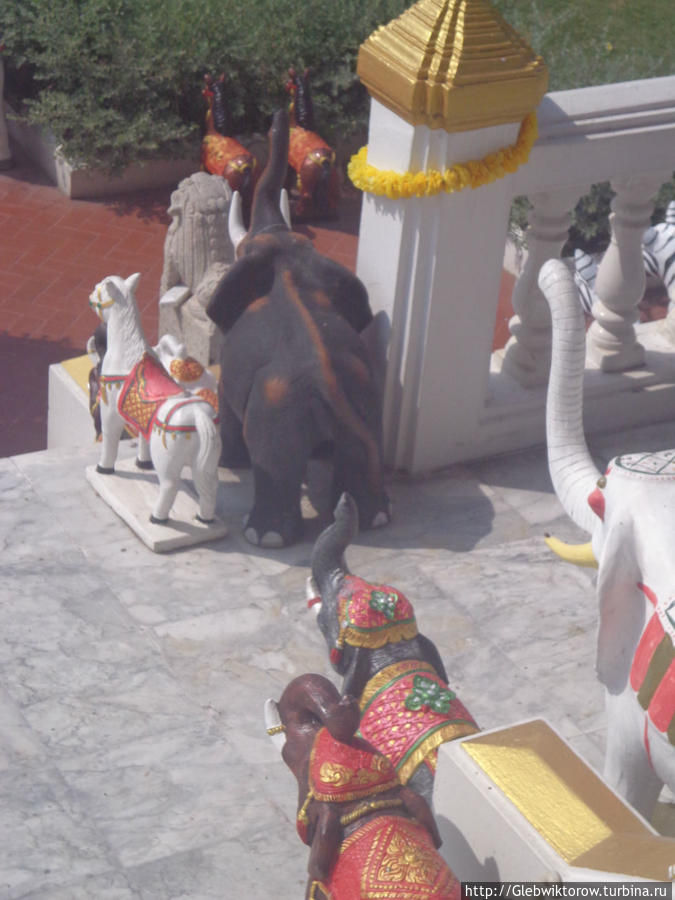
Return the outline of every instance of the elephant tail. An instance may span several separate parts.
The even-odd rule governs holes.
[[[334,522],[323,531],[316,540],[313,550],[311,560],[312,575],[320,593],[323,593],[327,585],[349,573],[344,556],[346,549],[358,533],[359,527],[357,506],[352,496],[345,492],[341,496],[334,511]]]

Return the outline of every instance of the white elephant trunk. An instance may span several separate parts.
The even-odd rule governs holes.
[[[583,381],[586,347],[584,319],[572,273],[561,260],[551,259],[543,265],[539,277],[539,286],[551,308],[552,320],[552,356],[547,398],[546,427],[549,469],[555,491],[567,513],[577,525],[590,533],[598,522],[587,501],[601,474],[591,458],[585,439],[583,427]]]

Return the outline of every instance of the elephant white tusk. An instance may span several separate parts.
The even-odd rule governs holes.
[[[598,563],[594,555],[591,542],[577,545],[566,543],[550,535],[545,535],[545,541],[549,548],[558,556],[565,561],[582,567],[598,568]]]
[[[247,234],[243,221],[241,196],[239,192],[235,191],[232,196],[229,210],[228,223],[229,236],[235,251],[240,243]]]
[[[316,616],[321,609],[322,601],[314,578],[311,575],[306,578],[305,594],[308,608],[311,609]]]
[[[269,698],[265,701],[264,708],[264,716],[267,732],[277,749],[281,752],[285,743],[285,727],[282,723],[277,704],[275,700]]]
[[[289,229],[291,229],[291,215],[288,191],[285,188],[281,190],[279,207],[283,217]]]

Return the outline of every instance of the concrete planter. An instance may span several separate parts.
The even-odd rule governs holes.
[[[100,170],[74,166],[63,157],[53,136],[39,128],[22,122],[14,118],[8,118],[7,123],[11,141],[20,147],[25,155],[47,175],[63,194],[74,199],[102,197],[145,189],[175,186],[182,179],[199,170],[200,165],[197,153],[193,158],[168,160],[161,159],[129,165],[119,176],[111,176]]]

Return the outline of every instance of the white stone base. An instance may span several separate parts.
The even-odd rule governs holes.
[[[201,523],[195,518],[198,512],[198,503],[188,482],[182,481],[172,508],[169,520],[166,524],[155,524],[150,521],[150,513],[157,499],[158,487],[157,477],[153,471],[146,471],[137,469],[134,458],[116,462],[114,476],[97,473],[95,465],[86,468],[86,478],[97,493],[152,551],[159,553],[195,545],[225,537],[229,533],[226,526],[218,517],[210,524]]]
[[[443,744],[439,749],[434,791],[434,810],[443,842],[441,853],[460,881],[550,881],[577,882],[581,881],[670,880],[669,867],[675,857],[675,840],[661,836],[605,783],[548,723],[540,719],[486,732]]]
[[[95,442],[95,431],[92,417],[89,410],[89,401],[87,381],[89,372],[93,365],[87,354],[49,366],[48,393],[47,449],[66,447],[86,446]]]

